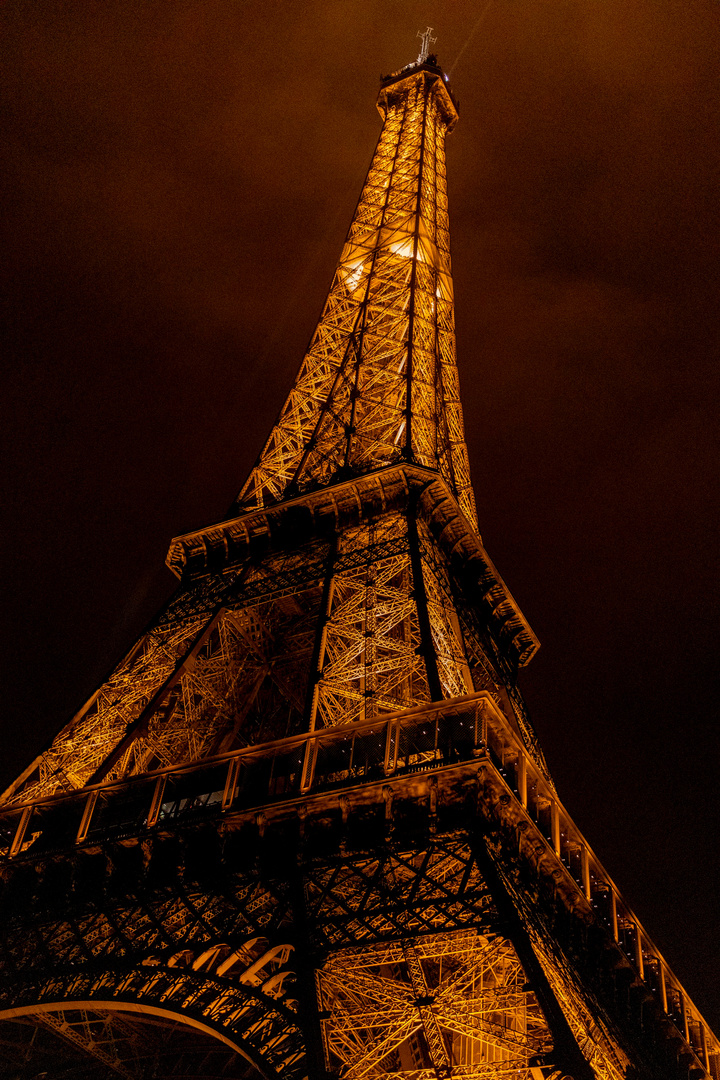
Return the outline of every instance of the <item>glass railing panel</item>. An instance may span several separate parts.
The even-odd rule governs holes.
[[[433,763],[441,760],[442,753],[438,748],[438,725],[436,717],[433,717],[403,724],[400,731],[397,764],[398,771],[411,771],[418,768],[427,767]]]
[[[630,962],[634,965],[636,964],[636,927],[631,921],[621,917],[618,921],[618,941],[623,951]]]
[[[661,999],[661,982],[659,970],[659,961],[644,951],[644,980],[657,997]]]
[[[249,754],[243,756],[239,766],[235,798],[233,804],[233,809],[242,809],[248,807],[258,806],[268,801],[270,781],[273,763],[273,755],[255,755]]]
[[[386,724],[380,722],[378,725],[355,733],[353,738],[352,755],[350,769],[350,776],[354,779],[372,780],[382,778],[384,774],[385,746],[386,736]]]
[[[503,756],[503,751],[502,744],[495,731],[491,727],[488,732],[488,750],[490,758],[493,763],[498,770],[502,772],[503,764],[502,760]]]
[[[169,775],[165,784],[158,816],[158,822],[181,819],[190,813],[194,816],[211,814],[220,810],[228,772],[228,764],[224,762],[210,767],[197,769],[191,772]]]
[[[269,779],[269,798],[274,799],[291,796],[299,792],[302,775],[305,748],[305,744],[299,744],[288,750],[278,751],[273,755],[271,772]]]
[[[592,901],[592,905],[599,918],[608,930],[612,933],[613,929],[613,918],[612,914],[613,906],[612,893],[610,889],[599,887],[593,891]]]
[[[443,763],[448,764],[472,759],[475,746],[475,726],[473,713],[465,712],[459,713],[455,712],[445,715],[439,715],[437,723],[438,727],[437,745],[441,753]]]
[[[95,807],[87,836],[88,841],[100,839],[116,839],[136,834],[146,826],[156,781],[152,779],[101,792]]]
[[[75,843],[86,802],[85,797],[41,804],[34,808],[24,836],[23,850],[30,850],[33,856],[70,847]]]
[[[314,772],[313,789],[326,789],[335,785],[348,782],[352,774],[353,751],[354,741],[353,737],[347,734],[333,736],[320,739],[317,749]]]
[[[527,784],[527,811],[528,815],[533,822],[538,823],[539,819],[538,796],[538,785],[536,781]]]
[[[668,987],[667,992],[667,1000],[668,1004],[667,1013],[681,1032],[684,1029],[682,1000],[680,992],[674,987]]]
[[[7,858],[9,854],[23,815],[23,810],[14,810],[3,814],[0,818],[0,858]]]
[[[233,802],[233,809],[241,809],[247,807],[259,806],[279,798],[288,797],[299,793],[301,783],[305,750],[305,743],[300,743],[291,748],[263,754],[248,754],[243,756],[239,764],[235,798]]]
[[[582,856],[582,851],[581,844],[575,840],[568,843],[568,868],[574,880],[581,890],[583,887]]]
[[[552,831],[552,804],[550,798],[546,796],[540,796],[538,800],[538,826],[542,834],[551,846],[553,842]]]

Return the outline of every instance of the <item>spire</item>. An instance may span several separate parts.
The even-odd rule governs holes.
[[[446,481],[468,520],[476,524],[459,392],[456,358],[444,142],[459,117],[444,74],[427,52],[431,39],[427,30],[418,61],[383,80],[377,106],[385,123],[336,269],[324,309],[295,382],[273,430],[237,500],[238,513],[271,505],[289,497],[403,461],[437,471]]]
[[[437,39],[432,37],[432,27],[427,27],[425,31],[418,31],[416,36],[421,38],[421,49],[416,62],[418,64],[423,64],[428,58],[430,46],[436,43]]]

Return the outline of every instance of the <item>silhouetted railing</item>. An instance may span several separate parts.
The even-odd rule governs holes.
[[[11,808],[0,814],[0,861],[36,859],[80,845],[91,845],[150,834],[154,830],[263,808],[405,776],[476,762],[493,771],[519,803],[529,827],[536,828],[567,878],[593,908],[637,972],[651,990],[708,1074],[720,1076],[720,1045],[559,800],[554,789],[488,691],[240,750],[208,760],[160,770],[137,778],[109,782]]]
[[[111,781],[36,801],[33,805],[16,805],[0,814],[0,859],[33,858],[79,844],[124,839],[163,823],[188,821],[215,814],[244,811],[307,795],[365,784],[411,772],[424,771],[474,759],[486,746],[487,733],[482,720],[483,709],[497,707],[487,693],[450,701],[237,750],[209,760],[158,770],[136,778]]]

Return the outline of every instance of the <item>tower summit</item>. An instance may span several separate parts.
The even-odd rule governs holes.
[[[190,1055],[198,1075],[324,1080],[390,1077],[549,1080],[685,1080],[720,1075],[718,1042],[561,803],[526,714],[515,680],[539,644],[485,551],[478,530],[465,441],[456,362],[444,143],[459,114],[426,29],[417,61],[383,79],[378,104],[384,124],[321,316],[291,392],[228,518],[173,540],[166,561],[179,580],[177,593],[85,706],[4,793],[0,807],[0,1019],[8,1076],[42,1058],[88,1077],[188,1075]]]
[[[289,398],[237,501],[239,512],[273,504],[288,496],[403,461],[438,472],[470,523],[476,521],[463,428],[457,375],[444,142],[458,119],[457,108],[434,57],[427,55],[429,31],[425,33],[419,61],[384,79],[377,106],[385,123],[347,237],[318,327]]]

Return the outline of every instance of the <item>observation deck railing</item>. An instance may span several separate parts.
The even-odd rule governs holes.
[[[167,768],[133,778],[107,782],[0,810],[0,867],[10,862],[49,858],[77,847],[90,847],[227,816],[263,811],[316,796],[399,779],[410,774],[446,770],[473,763],[490,768],[519,806],[521,820],[543,838],[547,853],[559,866],[567,884],[582,894],[602,920],[636,972],[651,991],[707,1075],[720,1078],[720,1044],[557,797],[556,792],[488,692],[482,692],[368,720],[236,750],[204,761]]]

